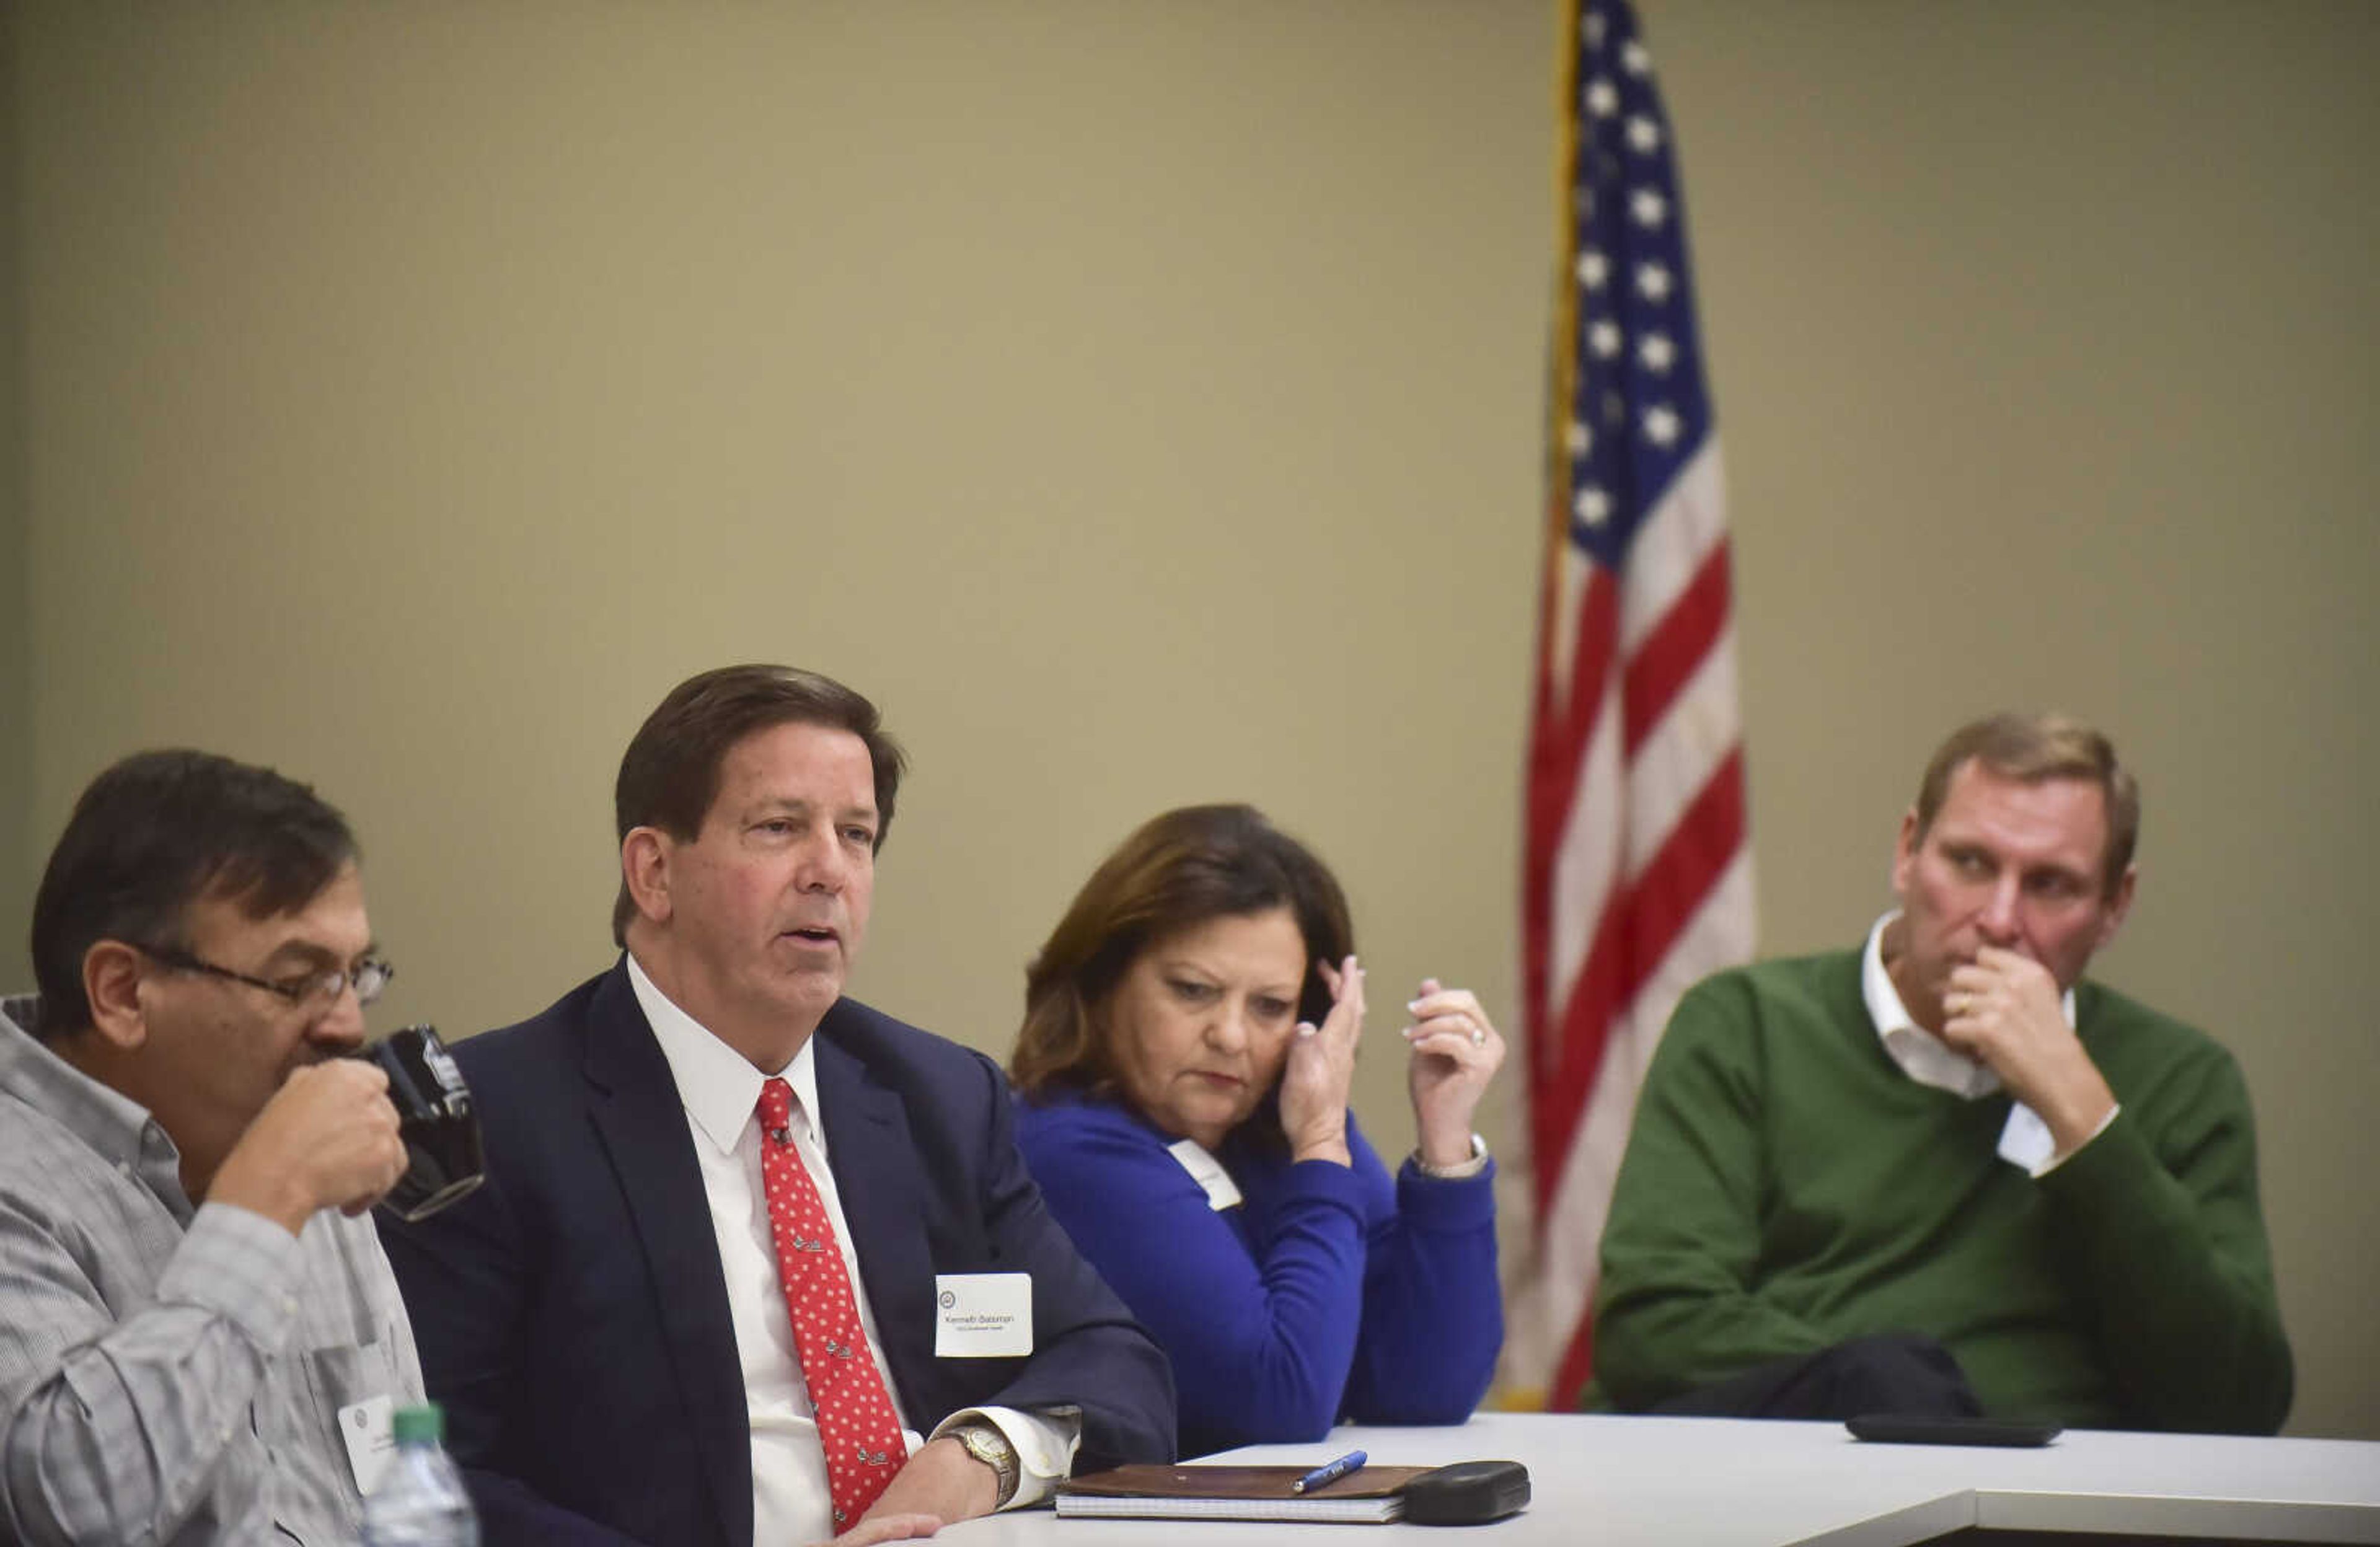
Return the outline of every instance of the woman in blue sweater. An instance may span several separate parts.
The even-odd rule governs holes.
[[[1023,1152],[1055,1216],[1172,1358],[1184,1455],[1257,1443],[1316,1441],[1335,1422],[1462,1422],[1487,1390],[1501,1339],[1490,1163],[1471,1119],[1505,1045],[1472,993],[1424,980],[1404,1034],[1419,1143],[1393,1180],[1347,1110],[1366,993],[1342,892],[1313,854],[1246,806],[1203,806],[1168,811],[1136,831],[1091,876],[1028,970],[1026,1015],[1012,1065]]]

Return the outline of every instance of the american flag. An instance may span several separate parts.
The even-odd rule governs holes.
[[[1672,1007],[1694,981],[1752,954],[1754,913],[1720,454],[1701,365],[1672,141],[1645,46],[1626,0],[1586,0],[1569,10],[1566,239],[1551,373],[1548,524],[1527,785],[1523,981],[1534,1231],[1509,1318],[1502,1385],[1511,1396],[1568,1406],[1590,1372],[1597,1249],[1643,1072]]]

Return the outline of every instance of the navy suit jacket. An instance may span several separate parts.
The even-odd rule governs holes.
[[[686,1118],[667,1063],[637,1001],[623,961],[529,1020],[455,1045],[486,1133],[488,1182],[462,1202],[416,1225],[377,1216],[413,1322],[429,1393],[447,1408],[447,1444],[467,1472],[491,1547],[511,1541],[747,1545],[754,1532],[747,1408],[717,1247]],[[923,1430],[965,1407],[1081,1407],[1080,1468],[1172,1458],[1175,1401],[1165,1358],[1048,1213],[1014,1145],[1005,1080],[984,1056],[844,998],[814,1033],[820,1120],[890,1373],[908,1418]],[[1034,1353],[1008,1358],[936,1358],[936,1273],[1024,1271],[1033,1277]]]

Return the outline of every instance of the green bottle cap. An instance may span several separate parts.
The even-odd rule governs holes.
[[[443,1409],[435,1402],[395,1409],[393,1419],[394,1438],[398,1443],[443,1443]]]

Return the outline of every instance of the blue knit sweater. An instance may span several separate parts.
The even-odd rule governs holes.
[[[1245,1201],[1219,1212],[1169,1148],[1172,1140],[1123,1106],[1062,1095],[1017,1104],[1019,1145],[1057,1220],[1171,1357],[1177,1386],[1182,1453],[1187,1457],[1249,1443],[1318,1441],[1337,1421],[1430,1424],[1463,1421],[1487,1390],[1502,1337],[1490,1165],[1478,1176],[1453,1181],[1425,1177],[1409,1160],[1394,1182],[1351,1117],[1347,1127],[1352,1168],[1326,1162],[1291,1163],[1280,1144],[1256,1141],[1262,1113],[1226,1139],[1219,1156]]]

